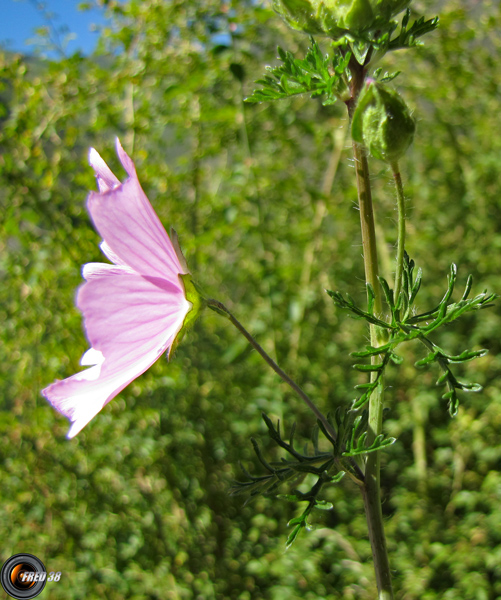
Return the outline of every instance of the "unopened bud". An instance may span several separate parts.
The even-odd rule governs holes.
[[[335,39],[348,35],[356,38],[371,30],[382,29],[389,25],[391,19],[409,5],[411,0],[272,0],[273,9],[293,28],[311,34],[323,34]]]
[[[353,116],[352,125],[352,136],[355,142],[364,144],[368,149],[371,155],[390,163],[394,162],[403,156],[412,142],[415,130],[415,121],[401,96],[395,91],[375,82],[370,82],[361,96]]]

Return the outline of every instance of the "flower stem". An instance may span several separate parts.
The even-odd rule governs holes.
[[[397,302],[401,291],[403,266],[404,260],[406,230],[405,215],[405,200],[401,175],[399,169],[398,162],[393,162],[391,166],[395,183],[397,198],[398,223],[397,246],[396,266],[395,277],[395,290],[394,294],[395,302]]]
[[[299,385],[294,382],[274,361],[254,338],[224,305],[220,302],[214,299],[206,299],[206,305],[217,313],[227,317],[230,321],[275,372],[283,381],[289,385],[292,389],[306,404],[322,424],[328,434],[335,440],[337,435],[331,424],[326,417]],[[354,481],[360,485],[362,484],[363,475],[356,461],[349,461],[356,475],[348,470],[347,473]]]
[[[283,381],[287,383],[308,406],[324,426],[327,432],[335,439],[336,433],[327,419],[305,392],[278,366],[254,338],[222,303],[213,299],[208,299],[207,302],[208,307],[227,317],[230,321],[242,334],[267,363],[280,377]]]

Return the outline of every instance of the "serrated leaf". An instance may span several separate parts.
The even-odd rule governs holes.
[[[247,102],[271,101],[290,97],[309,92],[313,96],[325,95],[324,104],[333,104],[336,100],[336,92],[339,87],[343,88],[347,86],[341,80],[347,66],[346,58],[341,58],[340,51],[332,57],[332,63],[334,67],[334,72],[329,70],[331,59],[328,55],[323,56],[315,40],[310,37],[310,45],[304,59],[296,59],[292,53],[281,48],[277,48],[278,57],[282,64],[275,67],[270,66],[266,68],[268,75],[256,82],[264,87],[260,90],[255,90],[252,95],[246,98]]]
[[[432,31],[438,26],[438,17],[425,21],[424,17],[421,17],[412,24],[410,28],[407,28],[410,13],[408,8],[407,11],[404,15],[402,22],[401,30],[396,37],[387,43],[386,47],[390,50],[394,50],[402,48],[409,48],[422,43],[417,39]],[[378,40],[378,43],[382,43],[383,37]]]

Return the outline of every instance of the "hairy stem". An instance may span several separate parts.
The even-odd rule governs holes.
[[[391,600],[393,596],[390,569],[382,514],[380,490],[380,452],[376,451],[367,455],[364,485],[362,491],[375,569],[379,600]],[[364,149],[354,142],[354,154],[357,172],[357,184],[359,199],[366,281],[372,285],[375,293],[374,311],[381,317],[382,309],[381,289],[378,280],[378,262],[368,164]],[[367,441],[367,445],[371,445],[375,439],[382,431],[382,420],[384,401],[384,378],[380,377],[378,385],[371,396],[369,404],[369,417]],[[370,325],[371,344],[375,347],[379,345],[378,326]],[[380,363],[380,356],[372,356],[372,364]],[[375,378],[377,373],[371,373],[371,379]]]
[[[227,317],[230,321],[275,372],[284,382],[288,384],[291,388],[306,404],[322,424],[329,435],[335,440],[337,436],[335,431],[324,414],[318,408],[315,404],[299,385],[294,382],[274,361],[254,338],[222,303],[214,299],[206,299],[206,305],[217,313]],[[350,460],[351,466],[356,473],[356,477],[351,471],[347,471],[348,475],[358,484],[362,484],[363,475],[356,462]]]
[[[379,600],[393,600],[391,577],[382,513],[380,490],[380,451],[367,454],[365,477],[362,491],[374,564]],[[360,144],[353,142],[353,148],[361,224],[361,229],[366,282],[371,285],[375,293],[374,308],[376,314],[382,317],[382,297],[378,277],[378,260],[374,217],[368,161],[366,151]],[[377,436],[382,432],[382,419],[384,400],[384,381],[382,377],[370,398],[367,444],[372,444]],[[365,72],[362,66],[352,60],[350,67],[352,74],[352,98],[347,104],[349,115],[351,121],[357,100],[365,80]],[[370,325],[371,346],[380,346],[381,333],[376,326]],[[380,363],[380,356],[372,356],[372,364]],[[374,380],[376,373],[372,373],[370,377]]]
[[[382,512],[380,489],[380,451],[368,454],[367,458],[364,485],[362,491],[374,563],[379,600],[392,600],[393,596],[391,576]],[[373,442],[375,437],[382,429],[382,418],[384,382],[381,378],[376,389],[371,396],[369,411],[369,432],[367,438],[369,444]]]
[[[394,294],[395,302],[397,302],[401,291],[403,266],[404,260],[406,230],[405,215],[405,200],[401,175],[399,169],[398,162],[393,162],[391,166],[395,183],[397,198],[398,226],[397,249]]]

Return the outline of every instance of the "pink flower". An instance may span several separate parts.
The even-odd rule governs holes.
[[[119,158],[128,175],[127,180],[121,184],[94,148],[90,150],[89,161],[96,174],[99,192],[90,192],[87,202],[87,207],[97,230],[102,237],[101,250],[113,264],[91,263],[84,265],[82,273],[86,281],[78,290],[76,304],[83,314],[86,334],[91,347],[82,357],[81,364],[90,368],[49,386],[41,392],[54,408],[70,420],[71,424],[67,437],[72,438],[109,402],[132,381],[144,372],[166,351],[170,352],[193,304],[187,299],[182,275],[188,273],[184,259],[174,246],[140,186],[133,162],[117,140],[116,146]]]

